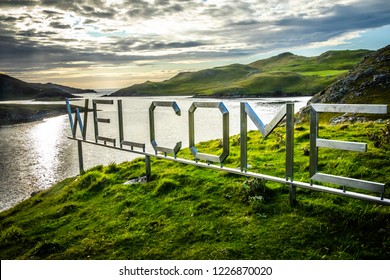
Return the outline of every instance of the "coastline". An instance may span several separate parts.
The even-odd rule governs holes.
[[[6,104],[0,104],[0,126],[7,125],[11,125],[42,120],[49,117],[54,117],[68,113],[65,104],[26,104],[8,103]],[[83,112],[83,107],[76,106],[72,105],[72,109],[78,108]]]
[[[101,97],[117,97],[115,98],[122,97],[177,97],[175,96],[183,97],[187,96],[191,98],[212,99],[232,99],[249,98],[247,99],[254,98],[276,98],[299,97],[311,97],[315,94],[304,94],[299,92],[289,93],[269,93],[247,94],[228,94],[230,93],[220,94],[222,93],[208,95],[196,94],[172,94],[166,95],[162,94],[158,95],[151,93],[132,93],[124,95],[118,94],[113,95],[115,92],[114,93],[102,95]]]

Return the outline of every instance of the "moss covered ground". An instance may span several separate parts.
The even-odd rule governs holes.
[[[289,206],[289,191],[287,186],[182,164],[162,159],[152,159],[152,175],[149,182],[127,185],[123,182],[145,175],[145,163],[142,158],[133,161],[94,167],[82,175],[65,180],[0,214],[0,259],[390,259],[390,207],[334,195],[297,188],[297,202],[295,206]],[[320,136],[325,138],[364,142],[368,143],[368,152],[364,153],[320,149],[319,158],[321,172],[390,184],[390,144],[388,140],[389,125],[385,123],[366,122],[353,124],[329,125],[323,122],[320,127]],[[248,152],[250,171],[284,177],[285,140],[284,127],[279,127],[265,140],[256,130],[248,133]],[[307,124],[300,124],[295,126],[295,180],[309,181],[309,128]],[[225,166],[239,167],[239,136],[231,136],[230,141],[231,152]],[[222,148],[219,140],[197,144],[200,152],[219,154]],[[179,152],[178,157],[192,158],[188,148]],[[385,197],[390,197],[390,191],[386,190]]]

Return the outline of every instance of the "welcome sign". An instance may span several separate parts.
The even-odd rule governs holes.
[[[123,129],[124,125],[122,100],[92,99],[94,139],[87,139],[87,131],[89,99],[85,99],[84,108],[84,118],[77,108],[73,118],[69,100],[66,102],[72,135],[69,139],[77,141],[80,173],[84,173],[82,144],[86,143],[137,154],[145,157],[146,176],[149,178],[151,174],[151,168],[150,157],[154,157],[216,170],[237,174],[244,176],[268,180],[288,185],[290,189],[290,202],[294,204],[296,187],[299,187],[324,192],[390,205],[390,199],[384,197],[385,189],[385,183],[368,181],[318,172],[319,161],[318,154],[318,148],[327,148],[361,152],[367,152],[367,143],[323,139],[319,137],[319,114],[324,113],[353,113],[388,114],[388,105],[346,104],[310,104],[310,182],[302,182],[294,180],[294,103],[287,103],[266,126],[247,102],[240,102],[240,169],[224,167],[223,164],[230,152],[229,141],[229,112],[223,102],[193,102],[188,110],[189,142],[189,147],[193,156],[193,160],[176,157],[182,146],[182,142],[178,142],[169,147],[159,146],[155,131],[155,107],[166,107],[173,110],[177,116],[181,117],[181,109],[175,101],[152,101],[149,110],[149,120],[150,142],[155,152],[148,152],[145,148],[145,143],[136,142],[127,139]],[[248,171],[247,154],[247,128],[248,116],[265,139],[285,119],[286,146],[285,153],[285,177],[283,178]],[[195,120],[197,108],[205,108],[211,110],[218,110],[222,116],[222,153],[218,155],[200,153],[195,146]],[[99,123],[111,123],[111,119],[99,117],[99,104],[106,104],[115,106],[118,116],[118,132],[119,138],[106,137],[99,127]],[[338,184],[343,189],[338,189],[313,183],[315,182]],[[373,195],[360,193],[349,189],[359,189],[374,193]],[[77,126],[79,126],[81,138],[77,137]]]

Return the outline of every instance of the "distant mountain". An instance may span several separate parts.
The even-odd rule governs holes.
[[[32,99],[40,92],[39,88],[34,87],[28,83],[9,76],[4,74],[0,74],[0,100],[15,99]]]
[[[308,103],[340,103],[371,104],[390,104],[390,45],[389,45],[367,56],[352,69],[351,69],[347,75],[333,83],[312,97]],[[304,107],[300,112],[299,117],[307,116],[308,112],[308,107]]]
[[[347,51],[329,51],[319,56],[311,57],[298,56],[288,52],[266,59],[256,61],[247,65],[235,64],[192,72],[183,72],[166,81],[160,82],[147,82],[130,86],[112,93],[111,96],[132,96],[155,95],[184,95],[226,97],[257,96],[312,95],[322,90],[333,82],[341,75],[345,74],[364,57],[373,51],[361,50]]]
[[[78,97],[70,93],[64,91],[58,88],[53,88],[55,89],[47,89],[40,91],[41,92],[37,95],[36,95],[34,99],[38,101],[48,101],[63,100],[67,98],[74,98]]]
[[[70,87],[67,86],[50,83],[43,84],[41,83],[32,83],[30,84],[41,89],[42,90],[47,90],[58,89],[64,92],[72,94],[91,93],[96,93],[96,91],[92,89],[82,89]]]
[[[23,81],[4,74],[0,74],[0,100],[13,100],[34,99],[39,96],[48,99],[54,98],[55,99],[61,98],[62,100],[66,96],[71,97],[71,94],[80,93],[84,93],[95,92],[95,91],[90,89],[86,90],[64,86],[50,83],[45,84],[33,83],[28,83]]]

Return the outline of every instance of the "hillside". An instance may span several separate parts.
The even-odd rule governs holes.
[[[314,103],[385,103],[390,104],[390,45],[389,45],[366,57],[351,70],[344,78],[337,81],[314,96],[310,101]]]
[[[152,158],[152,176],[150,182],[123,184],[128,181],[145,175],[145,160],[141,158],[130,162],[94,167],[81,176],[67,179],[0,214],[0,259],[95,259],[140,259],[144,260],[163,259],[173,260],[204,259],[216,260],[237,259],[381,259],[388,260],[390,256],[390,208],[373,203],[297,188],[298,203],[292,208],[289,204],[289,191],[286,185],[245,178],[245,177]],[[348,151],[337,150],[319,154],[322,172],[386,183],[390,183],[390,142],[378,144],[370,135],[382,134],[382,130],[389,129],[385,124],[368,122],[352,124],[348,126],[323,124],[324,137],[338,138],[367,142],[370,150],[366,153],[352,153]],[[285,150],[283,141],[284,127],[279,127],[267,139],[262,138],[257,130],[248,133],[248,160],[252,166],[251,171],[284,177]],[[308,123],[296,126],[295,135],[295,177],[303,181],[309,181],[309,157],[305,152],[309,144],[310,127]],[[231,154],[226,163],[226,167],[237,167],[240,161],[237,135],[230,138]],[[205,153],[218,154],[222,150],[217,140],[200,143],[197,147]],[[192,158],[190,149],[182,149],[178,156],[182,158]],[[384,196],[389,198],[390,192],[388,187]]]
[[[160,82],[153,82],[149,81],[119,90],[111,95],[118,96],[161,95],[189,95],[223,97],[258,96],[312,95],[318,92],[336,80],[339,75],[345,74],[365,56],[372,51],[362,50],[354,51],[330,51],[315,57],[298,56],[291,53],[285,53],[266,59],[256,61],[247,65],[235,64],[192,72],[183,72],[166,81]]]
[[[0,74],[0,100],[19,99],[32,99],[40,92],[39,88],[34,87],[28,83],[25,82],[4,74]]]
[[[40,83],[29,83],[32,85],[42,90],[46,90],[57,89],[67,93],[73,94],[90,93],[96,93],[96,91],[92,89],[83,89],[66,86],[57,84],[54,84],[49,82],[49,83],[44,84]]]
[[[34,99],[40,95],[46,99],[55,99],[67,97],[72,97],[68,94],[96,92],[94,90],[88,89],[86,90],[75,88],[49,83],[44,84],[36,83],[28,83],[23,81],[4,74],[0,74],[0,100],[13,100]]]
[[[352,69],[349,72],[346,76],[333,83],[326,88],[315,95],[310,99],[308,103],[340,103],[375,104],[390,104],[390,45],[389,45],[367,56]],[[304,107],[299,114],[299,118],[307,117],[308,111],[308,107]]]

